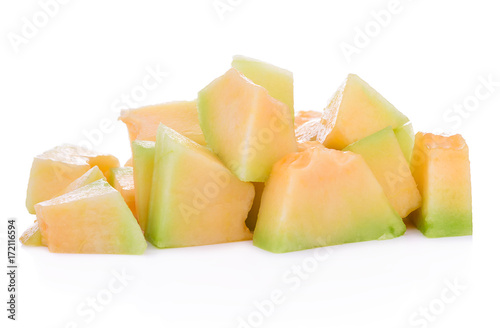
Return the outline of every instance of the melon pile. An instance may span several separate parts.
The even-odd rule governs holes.
[[[350,74],[335,93],[323,111],[302,111],[294,114],[293,77],[291,72],[257,60],[236,55],[230,69],[200,91],[196,101],[173,102],[124,111],[119,118],[128,126],[132,157],[122,168],[116,157],[68,145],[58,146],[34,158],[29,181],[26,203],[29,212],[36,215],[36,222],[20,237],[23,244],[33,246],[47,246],[50,252],[76,253],[143,254],[148,241],[160,249],[252,240],[254,245],[268,251],[279,253],[354,242],[395,238],[406,233],[406,217],[427,237],[463,236],[472,234],[471,182],[468,148],[461,135],[444,136],[418,132],[415,136],[410,120],[357,75]]]

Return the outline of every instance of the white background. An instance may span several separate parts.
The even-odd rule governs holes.
[[[359,74],[413,121],[416,130],[461,132],[469,144],[473,179],[474,237],[427,239],[414,229],[394,240],[328,247],[331,255],[320,261],[314,259],[315,250],[275,255],[252,246],[250,242],[181,249],[159,250],[150,246],[143,257],[50,254],[45,248],[18,247],[18,322],[6,321],[6,274],[0,276],[1,321],[15,327],[236,327],[250,316],[263,327],[419,327],[410,321],[421,307],[433,307],[441,312],[427,322],[429,327],[497,327],[499,323],[499,196],[498,133],[500,98],[500,86],[460,116],[453,105],[474,104],[474,94],[482,78],[500,82],[500,21],[494,1],[401,1],[385,27],[377,23],[372,13],[391,8],[390,1],[220,1],[232,4],[231,10],[219,16],[212,1],[68,1],[45,23],[38,1],[2,1],[0,8],[1,207],[2,263],[6,263],[6,218],[17,217],[19,235],[34,219],[23,207],[32,157],[63,142],[80,143],[93,133],[96,150],[114,153],[123,163],[131,156],[125,125],[115,122],[118,113],[112,107],[138,87],[151,68],[169,73],[137,105],[196,98],[197,91],[228,69],[234,53],[259,58],[294,72],[296,110],[321,110],[348,72]],[[105,295],[114,273],[124,270],[134,278],[93,316],[77,312],[87,309],[88,298]],[[342,42],[354,45],[356,34],[367,27],[371,28],[369,37],[348,60],[341,50]],[[263,318],[254,302],[266,303],[274,289],[283,292],[282,302]],[[16,48],[10,40],[14,34],[23,38],[23,27],[36,16],[43,25]],[[455,281],[467,288],[441,309],[441,294],[450,295],[447,285]],[[298,279],[289,271],[304,264],[311,273]],[[112,127],[96,132],[111,119]]]

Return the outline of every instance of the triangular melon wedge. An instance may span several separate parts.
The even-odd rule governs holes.
[[[31,169],[26,201],[26,207],[31,214],[35,214],[34,207],[35,204],[52,198],[62,193],[69,184],[89,170],[92,166],[98,166],[105,176],[111,167],[119,167],[119,162],[117,158],[111,155],[100,154],[81,147],[70,145],[63,145],[54,148],[34,158]]]
[[[390,204],[381,187],[361,155],[318,147],[312,147],[302,152],[290,154],[274,165],[272,173],[264,188],[256,227],[254,233],[254,245],[271,252],[280,253],[300,250],[323,246],[371,240],[392,238],[402,235],[405,231],[405,225]]]
[[[140,226],[143,231],[146,232],[149,208],[149,204],[152,181],[154,167],[155,147],[155,142],[136,140],[132,142],[133,164],[135,195],[137,218]]]
[[[233,57],[232,66],[240,72],[254,83],[263,87],[269,92],[270,96],[285,104],[289,109],[293,116],[294,110],[293,75],[293,73],[285,69],[251,58],[237,55]]]
[[[122,196],[135,217],[137,217],[135,201],[135,195],[134,178],[133,167],[119,167],[117,168],[112,168],[110,171],[108,180],[111,186],[117,190]]]
[[[42,242],[48,246],[49,251],[59,253],[85,253],[108,254],[142,254],[145,250],[147,245],[139,225],[119,192],[112,188],[105,180],[101,179],[69,193],[35,205],[36,214],[42,237]]]
[[[263,182],[267,180],[273,164],[285,155],[297,149],[294,132],[293,117],[287,106],[273,98],[269,94],[264,88],[253,83],[236,70],[232,68],[199,92],[198,105],[200,124],[208,145],[220,158],[225,165],[242,181]]]
[[[387,127],[346,147],[344,150],[353,152],[362,155],[364,159],[371,169],[384,191],[391,204],[399,215],[403,218],[407,217],[411,212],[420,207],[421,203],[421,197],[407,161],[401,149],[395,134],[391,127]]]
[[[124,122],[127,126],[131,143],[135,140],[151,141],[155,141],[158,127],[160,123],[170,127],[179,133],[202,145],[206,145],[205,140],[198,121],[198,115],[196,105],[196,101],[176,101],[162,104],[147,106],[136,109],[122,111],[121,115],[119,119]]]
[[[327,147],[335,149],[342,149],[350,144],[374,133],[388,126],[392,126],[393,129],[403,125],[410,120],[400,112],[374,89],[355,74],[349,74],[341,86],[336,92],[329,104],[324,110],[321,120],[321,126],[318,132],[317,139]]]
[[[160,125],[156,141],[153,180],[151,192],[148,225],[146,231],[147,238],[156,246],[161,248],[203,245],[236,241],[251,239],[251,234],[245,224],[245,220],[251,207],[254,196],[254,188],[252,184],[240,181],[227,169],[215,155],[205,148],[165,126]]]

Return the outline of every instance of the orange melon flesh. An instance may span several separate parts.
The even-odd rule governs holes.
[[[234,56],[231,65],[254,83],[263,87],[268,91],[270,96],[285,104],[293,116],[294,110],[293,76],[293,73],[289,71],[261,61],[243,56]]]
[[[298,142],[302,142],[315,141],[318,133],[321,126],[321,113],[314,111],[301,111],[296,115],[295,120],[295,131],[296,137]]]
[[[133,167],[134,163],[133,165],[133,157],[128,160],[127,161],[124,165],[126,167]]]
[[[100,179],[104,179],[105,178],[103,174],[97,166],[90,169],[84,174],[80,177],[68,185],[60,194],[55,196],[56,197],[70,192],[80,188]],[[25,231],[19,240],[25,245],[32,246],[46,246],[42,244],[41,237],[39,230],[38,224],[36,221],[32,226]]]
[[[67,186],[94,166],[98,166],[101,171],[106,175],[110,168],[119,166],[119,162],[117,158],[111,155],[100,154],[80,147],[69,145],[63,145],[54,148],[34,158],[31,170],[28,186],[26,202],[26,207],[31,214],[35,214],[34,205],[38,203],[52,198],[62,193]]]
[[[119,192],[112,188],[105,180],[101,179],[69,193],[35,205],[36,214],[40,229],[43,243],[48,246],[49,251],[59,253],[84,253],[107,254],[142,254],[147,246],[140,227]]]
[[[135,140],[152,141],[156,141],[156,133],[160,123],[170,127],[179,133],[202,145],[206,145],[205,139],[201,130],[198,120],[198,115],[196,105],[196,101],[179,101],[143,107],[137,109],[127,110],[123,111],[119,119],[124,122],[127,126],[131,143]]]
[[[289,154],[275,164],[262,196],[261,204],[253,241],[254,245],[271,252],[280,253],[300,250],[323,246],[371,240],[392,238],[402,235],[405,231],[405,226],[402,220],[391,206],[380,185],[361,155],[318,147],[314,147],[302,152]]]
[[[134,176],[132,167],[118,167],[110,170],[109,179],[110,185],[114,188],[121,194],[130,210],[131,210],[135,217],[137,217],[135,199]]]
[[[440,237],[468,235],[472,234],[472,208],[470,167],[468,146],[461,135],[445,136],[419,132],[415,138],[415,147],[412,155],[411,168],[423,200],[421,208],[410,215],[410,217],[419,230],[427,237]]]
[[[132,144],[134,181],[135,193],[135,205],[137,214],[137,218],[140,226],[143,231],[146,232],[149,208],[149,202],[154,168],[155,146],[155,142],[135,140]]]
[[[297,149],[294,132],[293,118],[287,106],[273,98],[269,94],[264,88],[253,83],[233,68],[198,92],[198,107],[200,123],[208,145],[227,167],[242,181],[259,182],[265,182],[269,174],[273,164],[285,155]]]
[[[240,181],[232,174],[212,152],[169,128],[160,124],[155,147],[155,159],[150,201],[148,224],[146,231],[146,235],[149,241],[160,248],[204,245],[252,239],[252,235],[244,222],[251,207],[254,196],[254,188],[252,184]]]
[[[323,113],[316,111],[299,111],[295,116],[294,124],[296,130],[309,121],[317,119],[318,121],[321,117]]]
[[[383,189],[390,203],[394,208],[400,217],[404,218],[421,205],[421,197],[407,161],[401,149],[395,134],[391,127],[387,127],[346,147],[344,150],[353,152],[362,155],[365,160]]]
[[[388,126],[396,128],[408,122],[408,118],[400,112],[374,89],[355,74],[349,74],[347,78],[336,92],[329,104],[324,110],[321,120],[321,124],[317,136],[317,140],[324,144],[327,148],[342,149],[352,143],[370,135]]]

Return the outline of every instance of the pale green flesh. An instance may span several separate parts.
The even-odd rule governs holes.
[[[394,129],[394,132],[399,143],[402,151],[408,163],[410,162],[413,149],[414,145],[415,136],[412,124],[409,122],[399,127]]]
[[[155,151],[155,142],[151,141],[142,141],[136,140],[132,142],[134,181],[136,208],[139,224],[142,230],[146,232],[148,216],[150,196],[153,176]]]

